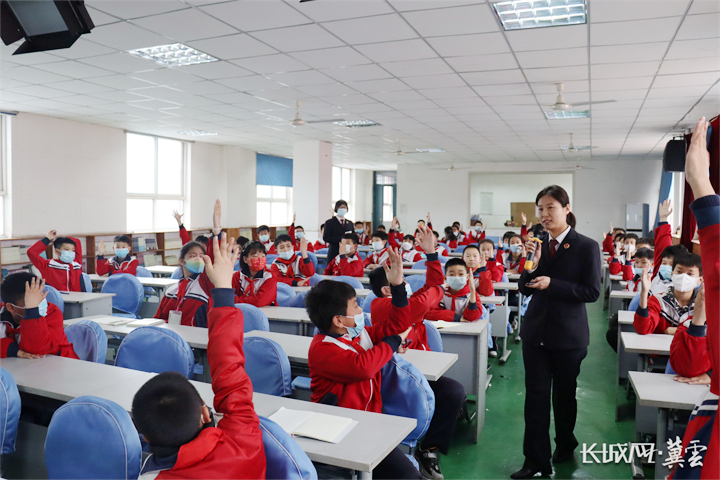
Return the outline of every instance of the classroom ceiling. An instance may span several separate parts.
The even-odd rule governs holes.
[[[660,158],[666,141],[704,116],[720,114],[720,2],[716,0],[588,0],[589,24],[503,32],[490,3],[474,0],[285,0],[85,0],[96,28],[69,49],[12,56],[18,45],[0,46],[0,107],[165,136],[239,146],[269,154],[291,156],[294,142],[313,139],[333,142],[333,164],[367,168],[393,168],[396,164],[443,165],[482,162],[559,161]],[[131,49],[181,42],[222,61],[171,68],[125,53]],[[617,101],[582,107],[590,111],[590,119],[547,120],[542,112],[555,102],[557,82],[565,83],[565,102]],[[344,119],[377,121],[380,127],[349,128],[329,123],[290,126],[299,99],[303,120]],[[404,152],[439,147],[447,152],[395,156],[400,138]],[[217,136],[183,137],[177,132],[193,129],[214,132]],[[596,146],[590,150],[563,152],[572,132],[575,146]]]

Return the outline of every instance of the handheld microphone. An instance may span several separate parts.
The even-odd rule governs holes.
[[[532,270],[534,266],[534,259],[535,253],[540,246],[543,242],[539,238],[531,236],[527,242],[532,242],[532,241],[536,242],[536,250],[528,253],[524,266],[524,270]]]

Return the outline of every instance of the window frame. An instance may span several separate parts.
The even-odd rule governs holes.
[[[294,191],[293,187],[266,185],[256,185],[256,221],[258,225],[265,224],[269,227],[286,227],[292,222],[293,200],[293,195]],[[286,214],[286,222],[272,222],[273,204],[285,204],[287,209]],[[260,220],[259,216],[257,216],[257,208],[260,203],[270,203],[270,221],[266,223]],[[283,188],[286,192],[285,198],[283,199],[274,198],[274,188]],[[258,187],[266,187],[270,189],[270,193],[269,197],[262,197],[258,195]]]
[[[331,186],[331,191],[335,189],[335,169],[338,169],[338,174],[340,197],[335,199],[333,194],[330,208],[334,209],[336,202],[341,199],[347,202],[348,206],[348,213],[346,214],[346,218],[353,219],[355,218],[354,206],[355,202],[355,171],[354,169],[333,165],[332,168],[331,181],[333,182]],[[343,192],[343,174],[345,171],[349,172],[348,186],[349,192]]]

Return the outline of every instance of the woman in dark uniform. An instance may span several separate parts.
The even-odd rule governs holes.
[[[324,227],[323,238],[327,244],[328,250],[327,265],[330,265],[334,257],[338,255],[339,251],[339,244],[344,234],[354,231],[353,222],[344,218],[348,211],[348,206],[346,201],[342,200],[337,200],[334,210],[337,215],[331,218],[325,222]]]
[[[522,272],[519,282],[519,288],[523,295],[532,297],[521,327],[526,392],[524,413],[525,427],[523,450],[525,461],[522,469],[511,475],[513,479],[531,478],[537,473],[552,474],[551,458],[553,463],[559,463],[572,459],[574,450],[579,444],[573,433],[577,414],[576,388],[581,362],[586,357],[589,340],[589,330],[586,303],[596,302],[600,294],[600,249],[596,241],[575,232],[575,216],[571,213],[568,194],[561,186],[553,185],[542,190],[535,199],[541,224],[548,233],[546,240],[541,244],[531,241],[527,245],[528,253],[535,251],[535,269]],[[551,399],[555,419],[556,449],[552,454],[549,434]]]

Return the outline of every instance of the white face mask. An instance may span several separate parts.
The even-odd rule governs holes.
[[[681,274],[672,274],[672,280],[673,286],[676,291],[683,292],[688,292],[692,290],[696,287],[698,282],[698,278],[689,275],[685,273]]]
[[[412,250],[413,246],[414,245],[410,242],[403,242],[402,246],[404,250],[408,251]]]
[[[375,241],[371,243],[375,251],[381,251],[384,247],[384,245],[382,241]]]
[[[294,256],[294,252],[291,250],[283,252],[278,252],[278,256],[283,259],[285,260],[289,260],[290,259]]]
[[[464,276],[460,277],[447,277],[446,282],[449,287],[454,290],[461,290],[467,283],[467,277]]]

